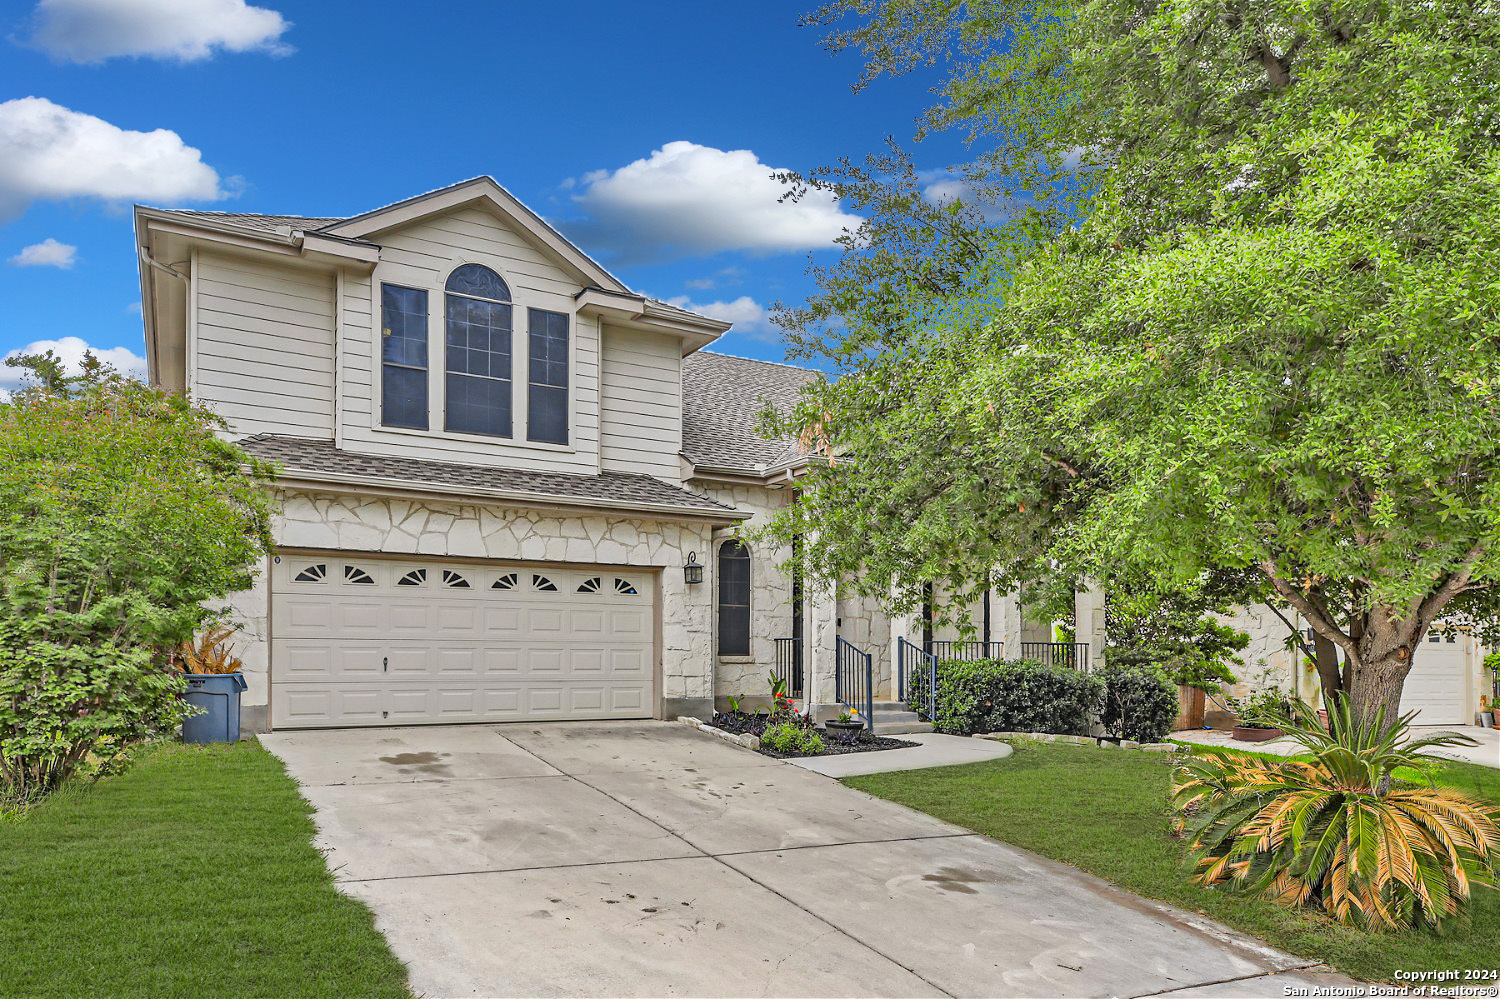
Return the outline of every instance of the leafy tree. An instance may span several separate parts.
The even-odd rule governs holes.
[[[19,796],[44,793],[65,778],[91,754],[106,759],[133,741],[174,725],[181,718],[180,682],[166,673],[167,652],[215,615],[206,604],[250,585],[256,561],[269,550],[270,499],[265,487],[272,470],[216,435],[223,423],[204,409],[116,374],[90,357],[79,376],[65,376],[56,358],[44,356],[22,362],[37,378],[0,409],[0,786]]]
[[[1393,718],[1414,651],[1440,616],[1493,630],[1500,535],[1500,285],[1494,278],[1500,258],[1500,15],[1492,5],[1455,0],[1400,5],[1378,0],[1083,0],[1070,4],[936,0],[839,0],[809,19],[839,26],[827,44],[866,54],[863,82],[942,61],[948,76],[921,129],[964,128],[977,147],[970,203],[999,202],[1005,217],[901,243],[911,217],[974,219],[966,205],[915,206],[910,182],[898,174],[876,195],[844,166],[806,180],[861,201],[871,221],[851,237],[808,308],[782,312],[795,354],[819,358],[842,377],[815,385],[787,423],[834,460],[813,471],[775,532],[807,532],[811,569],[821,576],[863,575],[862,588],[912,605],[925,578],[968,587],[1055,577],[1138,582],[1171,594],[1218,570],[1252,571],[1344,658],[1319,657],[1325,691],[1347,691],[1358,715]]]

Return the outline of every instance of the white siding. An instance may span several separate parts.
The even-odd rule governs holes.
[[[672,337],[605,327],[600,391],[601,427],[601,464],[604,469],[643,473],[674,482],[680,481],[681,468],[678,456],[681,449],[681,360],[679,344]]]
[[[569,274],[487,211],[472,206],[373,237],[381,246],[381,259],[372,277],[345,276],[341,301],[340,379],[342,386],[339,436],[342,447],[366,453],[395,454],[437,460],[591,474],[599,471],[599,334],[596,320],[574,315],[574,297],[582,288]],[[510,287],[514,304],[513,437],[505,440],[443,434],[443,281],[459,263],[480,263],[497,271]],[[430,319],[429,384],[429,432],[393,431],[379,426],[378,294],[383,281],[427,290]],[[532,306],[572,315],[571,400],[573,411],[569,448],[534,446],[526,444],[526,309]]]
[[[325,439],[333,436],[334,384],[334,277],[314,270],[296,269],[264,259],[200,252],[192,277],[191,395],[224,416],[238,435],[270,432]]]

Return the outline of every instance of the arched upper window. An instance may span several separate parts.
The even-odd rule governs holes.
[[[466,264],[455,269],[450,275],[445,286],[446,291],[456,294],[508,303],[511,299],[509,289],[503,279],[489,268],[476,264]]]
[[[738,540],[728,540],[721,545],[718,552],[718,654],[722,656],[742,656],[750,654],[750,617],[751,571],[749,550]]]
[[[508,285],[492,270],[479,264],[464,264],[453,271],[446,282],[445,343],[446,351],[445,430],[505,437],[512,435],[512,309]]]

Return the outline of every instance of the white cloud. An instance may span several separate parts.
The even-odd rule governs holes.
[[[278,11],[247,5],[246,0],[41,0],[36,7],[33,32],[27,43],[57,59],[81,63],[98,63],[113,57],[125,56],[173,59],[185,62],[208,59],[218,50],[233,52],[262,51],[281,56],[293,50],[279,40],[291,26]]]
[[[688,280],[684,282],[685,287],[700,290],[711,290],[721,285],[737,285],[742,283],[742,278],[745,272],[739,267],[729,266],[719,270],[712,275],[706,277]]]
[[[0,222],[21,215],[34,199],[96,198],[111,201],[140,200],[164,203],[217,200],[228,196],[216,171],[202,162],[200,150],[186,145],[174,131],[162,129],[146,132],[125,130],[96,117],[63,107],[43,98],[27,97],[0,103]]]
[[[702,303],[693,303],[687,295],[666,299],[667,303],[714,319],[734,323],[734,332],[751,334],[768,332],[766,309],[747,295],[733,300]]]
[[[685,141],[675,141],[615,171],[601,170],[585,175],[573,200],[587,216],[570,227],[590,243],[604,246],[620,258],[636,261],[674,256],[706,255],[733,250],[764,254],[829,247],[844,229],[855,229],[863,220],[841,210],[834,196],[815,190],[796,203],[780,201],[786,189],[771,176],[778,168],[767,166],[750,150],[725,151]]]
[[[119,347],[104,349],[92,348],[81,338],[69,336],[56,340],[40,340],[9,352],[1,360],[24,355],[41,354],[50,349],[63,363],[67,374],[79,374],[84,353],[90,350],[101,360],[125,375],[144,379],[146,373],[146,361],[127,348]],[[0,365],[0,396],[23,385],[23,369]]]
[[[18,254],[7,259],[7,263],[13,266],[28,267],[37,266],[54,267],[66,270],[71,269],[76,261],[77,246],[62,243],[50,237],[41,242],[24,247]]]

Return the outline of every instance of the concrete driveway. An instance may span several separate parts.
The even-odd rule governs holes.
[[[1203,918],[1150,903],[1074,870],[668,722],[549,724],[286,733],[263,736],[316,808],[321,844],[343,890],[365,901],[411,974],[412,988],[423,996],[595,995],[600,996],[1283,996],[1283,986],[1344,983]]]

